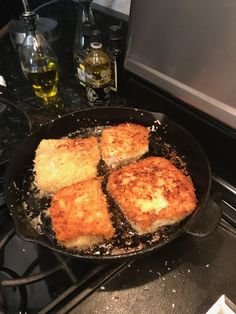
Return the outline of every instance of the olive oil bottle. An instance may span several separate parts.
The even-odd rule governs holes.
[[[23,69],[24,73],[30,84],[31,84],[36,95],[39,97],[47,99],[52,97],[56,95],[57,93],[57,87],[59,79],[58,66],[57,62],[55,59],[47,60],[47,61],[38,59],[40,60],[37,60],[37,67],[34,69],[28,69],[30,68],[28,64],[23,64]]]
[[[109,104],[110,100],[111,74],[111,66],[109,57],[102,49],[102,43],[98,42],[92,42],[91,45],[92,50],[87,56],[85,60],[86,87],[86,91],[87,99],[90,105],[95,106],[101,106]]]
[[[37,30],[37,24],[38,16],[35,12],[31,11],[26,11],[21,15],[23,19],[26,31],[26,36],[20,49],[19,50],[21,65],[23,73],[28,81],[32,87],[36,95],[42,99],[43,104],[49,107],[59,109],[63,108],[63,103],[58,94],[59,68],[57,58],[54,52],[48,43],[45,39]]]

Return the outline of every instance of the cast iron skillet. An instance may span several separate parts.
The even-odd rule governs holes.
[[[220,209],[209,197],[211,174],[209,163],[203,151],[197,142],[188,132],[161,113],[154,113],[131,108],[107,107],[105,108],[97,108],[80,111],[66,115],[43,126],[25,140],[21,146],[14,152],[10,160],[5,176],[4,193],[7,204],[12,214],[17,233],[22,239],[41,244],[49,248],[64,254],[88,260],[97,261],[117,260],[136,257],[142,254],[149,253],[160,248],[184,233],[199,236],[204,236],[211,233],[219,223],[221,215]],[[162,228],[159,232],[140,237],[136,235],[125,222],[122,215],[110,197],[108,198],[111,209],[115,214],[113,220],[118,226],[114,240],[85,251],[78,250],[74,251],[68,250],[57,244],[51,226],[50,218],[44,214],[44,209],[49,206],[50,200],[44,198],[39,200],[34,187],[32,188],[33,177],[32,168],[35,150],[42,139],[59,138],[69,135],[86,136],[91,135],[90,131],[97,127],[113,125],[127,122],[141,124],[152,128],[150,143],[150,155],[163,156],[172,160],[176,165],[191,176],[195,188],[198,201],[197,207],[194,213],[179,224]],[[37,225],[34,218],[40,214],[41,224],[37,218]]]

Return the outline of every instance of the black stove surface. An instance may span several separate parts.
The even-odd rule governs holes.
[[[21,240],[10,230],[10,234],[13,235],[3,250],[3,265],[0,269],[1,291],[1,311],[4,313],[39,313],[41,310],[48,314],[51,306],[54,312],[59,303],[62,306],[72,298],[72,295],[77,296],[82,291],[84,297],[96,287],[91,287],[91,283],[94,283],[96,277],[100,276],[100,283],[104,278],[105,274],[112,272],[117,268],[106,265],[96,265],[87,263],[79,262],[75,260],[69,260],[40,247]],[[85,288],[90,289],[85,294]]]
[[[110,264],[94,264],[63,256],[38,245],[21,240],[15,233],[14,226],[4,200],[2,192],[3,177],[4,173],[2,168],[0,178],[0,200],[1,230],[0,253],[1,264],[0,271],[0,310],[4,313],[103,313],[134,313],[139,303],[139,313],[156,313],[156,308],[159,308],[158,313],[204,313],[216,300],[221,294],[226,294],[232,301],[236,302],[235,294],[236,288],[235,250],[236,230],[236,207],[235,188],[219,176],[213,176],[211,196],[223,210],[223,216],[220,226],[212,235],[205,239],[200,239],[187,236],[183,236],[161,250],[146,257],[122,263]],[[129,103],[128,97],[122,100],[122,105]],[[50,119],[50,114],[56,113],[47,113],[46,121]],[[45,113],[41,112],[39,107],[41,118]]]
[[[6,205],[2,203],[0,210],[2,216],[1,225],[0,257],[1,261],[0,274],[0,313],[104,313],[135,313],[135,309],[139,304],[139,313],[156,313],[156,307],[160,308],[158,313],[204,313],[216,300],[221,294],[226,294],[232,301],[236,303],[236,294],[235,243],[236,239],[235,210],[232,200],[233,193],[225,188],[215,178],[213,185],[211,197],[219,204],[224,212],[221,223],[217,230],[207,238],[201,239],[185,235],[157,252],[139,259],[115,264],[100,264],[90,263],[66,257],[43,247],[20,239],[15,233],[13,224]]]
[[[220,296],[224,294],[235,303],[236,302],[235,259],[235,247],[236,233],[224,228],[222,224],[212,235],[204,239],[198,239],[191,237],[183,236],[161,250],[153,254],[148,258],[142,258],[132,263],[125,269],[109,280],[93,294],[74,308],[67,305],[67,309],[71,309],[73,313],[122,313],[126,314],[131,313],[152,314],[156,313],[163,314],[169,313],[194,314],[205,314]]]

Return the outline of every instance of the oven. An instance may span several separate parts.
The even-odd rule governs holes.
[[[10,133],[3,121],[6,137],[2,134],[2,141],[12,142],[2,156],[0,172],[0,254],[1,258],[0,273],[0,312],[7,313],[171,313],[205,313],[221,295],[225,295],[236,304],[236,271],[235,267],[236,253],[236,179],[235,152],[236,144],[234,99],[233,68],[229,63],[233,61],[236,55],[228,55],[225,67],[219,63],[223,60],[216,54],[215,64],[220,67],[215,70],[212,63],[203,68],[205,57],[217,42],[208,38],[204,31],[205,26],[216,36],[217,30],[210,28],[222,9],[228,17],[229,42],[224,42],[228,49],[231,44],[233,24],[230,13],[235,6],[231,1],[227,1],[228,7],[232,3],[231,11],[219,1],[214,2],[216,12],[208,19],[202,20],[200,33],[196,31],[196,25],[192,23],[200,19],[202,10],[210,10],[213,1],[202,2],[192,10],[193,2],[183,0],[173,5],[172,1],[153,1],[144,6],[143,1],[132,1],[128,35],[124,75],[125,89],[122,93],[114,96],[112,105],[143,109],[150,111],[164,113],[191,133],[201,145],[209,160],[212,171],[212,183],[210,196],[222,210],[222,218],[216,230],[206,237],[202,238],[187,235],[183,235],[160,250],[139,258],[113,263],[104,262],[96,263],[65,256],[36,244],[22,240],[15,232],[14,225],[3,196],[4,173],[7,165],[7,159],[28,134],[45,123],[70,112],[89,108],[69,68],[67,73],[63,75],[59,88],[65,104],[64,110],[58,112],[48,111],[44,109],[23,80],[17,57],[8,36],[1,39],[1,64],[8,87],[8,92],[2,87],[0,97],[1,103],[8,106],[8,119],[14,119]],[[201,43],[199,34],[203,34],[207,44],[203,51],[198,50],[199,59],[196,61],[196,50],[190,45],[196,43],[190,35],[195,30],[196,42]],[[70,57],[70,45],[63,43],[65,47],[65,55]],[[189,69],[185,69],[185,61],[194,65]],[[221,28],[220,42],[222,46],[224,33]],[[183,35],[183,29],[188,26],[189,33]],[[228,87],[218,91],[217,84]],[[185,20],[190,12],[194,12],[189,20]],[[220,71],[222,75],[219,82],[216,78]],[[175,58],[181,61],[180,65],[173,62]],[[7,67],[2,60],[10,60]],[[172,32],[177,29],[177,39]],[[178,24],[178,15],[183,23]],[[189,47],[185,48],[187,38]],[[159,35],[154,37],[158,29]],[[212,85],[207,83],[212,79]],[[159,18],[157,23],[155,16]]]

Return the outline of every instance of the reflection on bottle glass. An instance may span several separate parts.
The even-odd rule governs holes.
[[[32,86],[34,90],[36,95],[44,99],[46,103],[50,98],[55,96],[57,93],[57,88],[59,77],[58,70],[58,66],[56,60],[52,60],[45,62],[44,58],[43,60],[38,59],[35,63],[36,64],[35,68],[28,64],[27,63],[23,65],[23,71],[29,82]]]
[[[85,72],[84,61],[82,57],[78,55],[76,55],[74,60],[76,69],[77,70],[76,75],[76,76],[78,79],[81,85],[85,86],[86,82]]]

